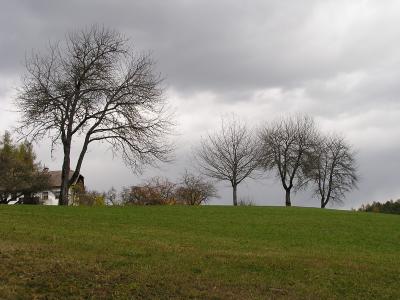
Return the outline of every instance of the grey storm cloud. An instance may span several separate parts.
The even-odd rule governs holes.
[[[236,90],[262,88],[269,86],[292,86],[311,79],[331,78],[341,72],[346,73],[367,68],[391,59],[396,54],[388,41],[399,35],[400,29],[389,21],[386,13],[393,5],[385,1],[385,10],[381,12],[383,5],[372,1],[372,8],[363,5],[364,1],[195,1],[8,1],[1,13],[2,33],[0,66],[7,70],[23,62],[24,54],[31,49],[41,49],[51,40],[61,39],[66,31],[81,28],[95,22],[116,28],[130,37],[138,49],[152,50],[161,70],[168,79],[169,84],[182,90]],[[369,22],[362,19],[363,14],[368,14],[370,9],[375,10],[376,17]],[[358,21],[345,16],[359,9]]]
[[[0,104],[0,124],[5,127],[13,125],[9,116],[13,92],[24,69],[24,59],[32,50],[45,51],[49,41],[62,40],[68,31],[78,30],[95,23],[116,29],[128,36],[138,51],[150,51],[157,62],[157,69],[166,78],[167,94],[172,105],[176,108],[179,128],[177,162],[162,169],[149,171],[149,175],[163,172],[177,176],[190,166],[189,152],[200,136],[217,126],[222,114],[234,112],[257,125],[278,115],[300,112],[308,113],[317,119],[323,130],[343,132],[357,149],[362,180],[359,189],[351,194],[346,208],[371,200],[385,200],[392,197],[400,197],[400,188],[396,187],[397,163],[400,144],[397,140],[400,130],[397,120],[400,115],[400,39],[400,3],[396,1],[361,0],[249,1],[200,1],[172,0],[168,1],[78,0],[65,1],[43,0],[11,0],[1,2],[0,19]],[[132,177],[119,160],[100,147],[91,150],[84,166],[89,185],[97,189],[107,189],[112,185],[117,187],[131,183]],[[279,204],[279,185],[270,178],[265,182],[248,183],[243,189],[243,196],[249,195],[262,204]],[[42,145],[38,150],[40,159],[56,169],[59,164],[59,157],[53,160],[49,158],[48,147]],[[102,172],[97,161],[104,156],[103,164],[114,181],[93,176]],[[297,203],[305,204],[307,196],[301,194]],[[229,200],[229,189],[221,194]]]

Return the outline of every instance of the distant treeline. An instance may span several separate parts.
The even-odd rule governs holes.
[[[374,202],[371,204],[362,205],[359,209],[359,211],[370,212],[388,213],[395,214],[400,214],[400,199],[399,199],[395,201],[391,200],[384,203]]]

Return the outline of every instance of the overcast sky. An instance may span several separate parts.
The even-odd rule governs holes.
[[[173,138],[177,144],[176,161],[157,169],[148,169],[143,175],[135,175],[103,145],[91,147],[83,166],[82,172],[90,189],[105,190],[138,183],[152,175],[164,175],[175,179],[187,169],[193,168],[190,153],[201,137],[219,126],[221,116],[234,113],[253,126],[287,114],[306,113],[314,117],[323,132],[342,132],[356,150],[360,177],[359,189],[349,194],[342,209],[357,207],[362,203],[400,198],[400,1],[337,0],[269,1],[214,1],[196,0],[166,1],[80,0],[58,1],[2,0],[0,18],[0,132],[13,127],[19,115],[14,112],[13,98],[24,70],[25,55],[33,50],[42,51],[50,41],[62,40],[67,32],[97,23],[116,29],[130,38],[137,50],[151,50],[157,63],[157,69],[166,79],[166,96],[176,113],[177,133]],[[248,180],[239,187],[239,198],[249,199],[261,205],[283,205],[283,191],[273,175],[255,181]],[[39,161],[54,169],[60,169],[62,156],[57,151],[52,159],[47,140],[35,146]],[[317,206],[318,202],[307,191],[294,196],[293,205]],[[231,203],[230,189],[223,183],[218,185],[221,198],[214,200],[214,205]]]

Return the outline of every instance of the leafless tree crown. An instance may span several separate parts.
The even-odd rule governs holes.
[[[261,143],[261,166],[267,170],[274,170],[282,185],[286,192],[286,205],[291,206],[290,193],[292,189],[298,189],[305,185],[307,178],[303,172],[302,168],[306,154],[313,150],[314,145],[316,141],[317,134],[313,119],[307,116],[302,116],[298,115],[293,117],[282,118],[266,126],[260,130],[259,136]]]
[[[252,176],[258,166],[259,148],[256,142],[253,132],[243,123],[233,116],[228,122],[223,120],[220,131],[213,134],[209,134],[207,137],[202,139],[199,149],[195,154],[203,174],[216,179],[230,182],[234,190],[234,205],[237,205],[236,187],[245,179]]]
[[[17,104],[22,114],[20,132],[35,139],[48,135],[51,139],[53,147],[60,142],[63,146],[64,154],[63,171],[69,168],[69,155],[74,136],[83,135],[84,141],[75,168],[75,173],[70,182],[74,181],[77,177],[89,144],[96,141],[104,141],[109,143],[114,151],[121,153],[125,162],[136,170],[144,163],[150,163],[157,159],[165,160],[170,148],[164,139],[171,125],[170,118],[166,113],[160,77],[154,73],[153,62],[148,54],[133,54],[128,46],[128,40],[118,32],[97,26],[93,26],[89,29],[67,35],[65,43],[52,45],[46,55],[34,54],[26,61],[27,74],[23,79],[23,85],[17,98]]]
[[[317,145],[315,151],[311,154],[309,163],[307,165],[309,177],[315,182],[315,186],[314,193],[320,197],[321,203],[321,207],[323,208],[330,202],[341,203],[346,193],[350,191],[357,186],[358,179],[354,153],[346,142],[344,138],[338,135],[331,135],[329,136],[323,137]]]

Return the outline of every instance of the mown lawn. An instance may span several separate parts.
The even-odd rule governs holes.
[[[163,299],[170,298],[243,299],[400,299],[400,216],[302,208],[242,207],[221,207],[215,206],[193,207],[174,206],[164,207],[113,207],[95,208],[73,207],[17,206],[0,206],[0,299],[49,299],[72,298]]]

